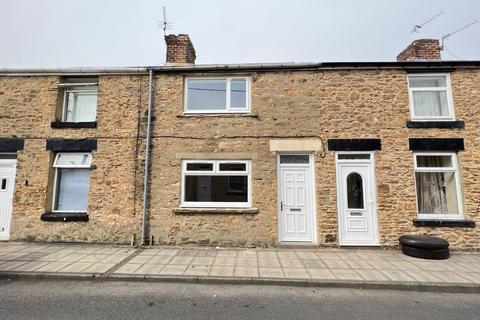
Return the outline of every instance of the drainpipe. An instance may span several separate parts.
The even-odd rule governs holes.
[[[146,141],[145,158],[143,196],[142,224],[141,229],[141,245],[146,245],[146,235],[147,217],[147,213],[149,202],[148,203],[149,185],[149,171],[150,155],[151,133],[151,119],[153,100],[153,85],[154,69],[148,69],[149,71],[148,101],[148,113],[147,126]]]

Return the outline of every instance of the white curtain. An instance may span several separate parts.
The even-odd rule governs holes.
[[[415,113],[416,116],[448,116],[447,99],[446,92],[442,91],[417,91],[413,93]]]
[[[418,205],[419,213],[424,214],[424,213],[431,214],[442,214],[448,213],[447,196],[446,192],[445,173],[441,172],[417,172],[416,176]],[[441,160],[437,157],[425,157],[424,162],[424,166],[429,167],[441,167],[442,165]]]
[[[86,122],[95,121],[96,117],[97,94],[93,92],[70,92],[68,98],[68,102],[67,117],[66,121],[71,122]]]

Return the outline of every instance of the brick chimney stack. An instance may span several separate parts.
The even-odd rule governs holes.
[[[436,39],[420,39],[414,41],[406,48],[396,57],[397,61],[402,61],[435,60],[440,60],[441,58],[439,41]]]
[[[196,55],[194,47],[187,34],[181,34],[177,35],[172,34],[165,36],[166,46],[167,44],[166,53],[166,64],[195,64]]]

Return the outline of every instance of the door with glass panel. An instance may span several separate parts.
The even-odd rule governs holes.
[[[279,242],[314,242],[314,231],[315,222],[314,198],[315,200],[312,156],[308,154],[304,155],[282,155],[279,155],[278,165],[279,185],[279,204]]]
[[[337,158],[337,199],[339,214],[339,245],[379,245],[376,209],[375,175],[374,176],[373,154],[367,153],[358,154],[356,153],[338,153]]]
[[[13,194],[15,182],[16,166],[16,159],[0,159],[0,240],[8,240],[10,233],[9,234],[12,212],[12,208]]]

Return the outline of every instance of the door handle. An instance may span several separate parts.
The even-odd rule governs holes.
[[[280,204],[281,206],[281,211],[283,211],[283,202],[282,200]]]

